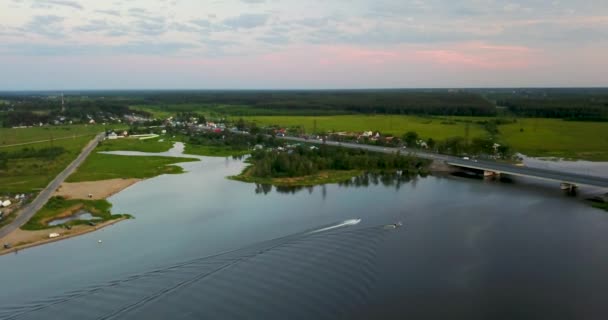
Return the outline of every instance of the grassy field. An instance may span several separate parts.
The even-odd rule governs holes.
[[[120,178],[137,178],[141,179],[148,178],[163,174],[175,174],[182,173],[183,169],[180,166],[170,165],[181,162],[196,161],[199,159],[153,156],[127,156],[92,153],[82,165],[66,180],[69,182],[92,181]]]
[[[510,145],[518,151],[530,156],[560,157],[582,159],[597,161],[608,161],[608,122],[581,122],[565,121],[557,119],[518,119],[518,123],[499,126],[501,139]]]
[[[499,130],[498,140],[507,144],[517,151],[530,156],[547,157],[560,157],[598,161],[608,161],[608,122],[576,122],[557,119],[533,118],[517,119],[517,123],[500,125]],[[288,126],[301,126],[308,132],[313,132],[315,119],[317,131],[349,131],[360,132],[366,130],[379,131],[385,134],[391,134],[399,136],[408,131],[415,131],[423,138],[431,138],[438,140],[459,136],[465,137],[466,121],[481,121],[495,118],[481,117],[431,117],[371,115],[349,115],[347,116],[321,116],[317,117],[301,116],[267,116],[245,117],[245,119],[256,122],[259,126],[275,125]],[[469,137],[486,136],[486,132],[480,124],[472,123],[469,126]]]
[[[266,178],[254,177],[249,174],[249,168],[247,168],[240,175],[228,177],[230,179],[245,182],[263,184],[268,184],[276,186],[313,186],[317,185],[342,182],[362,174],[362,170],[351,170],[347,171],[331,170],[323,171],[313,175],[287,178]]]
[[[111,204],[105,200],[82,200],[78,199],[68,200],[61,197],[53,197],[46,203],[44,207],[35,214],[22,228],[25,230],[39,230],[52,227],[47,224],[56,219],[68,217],[82,210],[90,213],[94,216],[100,218],[95,220],[95,223],[129,217],[129,215],[115,214],[111,214]],[[87,223],[87,221],[81,220],[74,220],[65,224],[70,225],[74,225]]]
[[[98,151],[129,151],[152,152],[165,152],[171,149],[174,142],[167,139],[159,138],[149,139],[143,140],[127,138],[121,138],[123,139],[107,140],[102,142],[98,147]]]
[[[93,135],[55,141],[51,144],[50,142],[33,144],[33,145],[11,147],[0,149],[0,152],[10,152],[20,150],[26,147],[36,149],[50,147],[63,147],[67,151],[54,159],[31,158],[19,159],[9,159],[6,170],[0,170],[0,194],[9,193],[25,193],[37,191],[43,188],[72,161],[74,160],[88,142],[92,140]]]
[[[70,125],[68,126],[50,126],[42,127],[20,128],[0,128],[0,152],[8,145],[27,143],[39,141],[78,137],[83,135],[92,136],[104,131],[104,126],[100,125]],[[30,146],[35,146],[38,144],[33,144]],[[124,125],[116,127],[125,127]]]
[[[465,136],[466,124],[462,122],[449,121],[447,117],[427,117],[387,115],[341,115],[339,116],[260,116],[244,117],[245,120],[252,121],[258,124],[258,126],[279,125],[289,127],[296,126],[300,126],[304,128],[306,132],[313,132],[316,124],[317,131],[346,131],[351,132],[374,131],[379,131],[384,134],[389,134],[400,136],[409,131],[416,131],[422,138],[427,138],[431,137],[437,140],[442,140],[450,137],[461,136]],[[486,133],[480,125],[472,124],[469,127],[469,133],[470,137],[481,136]],[[481,120],[481,118],[471,118],[474,119]]]

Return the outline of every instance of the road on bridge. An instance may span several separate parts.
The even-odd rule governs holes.
[[[401,152],[414,155],[414,156],[427,159],[444,161],[448,164],[456,166],[480,170],[484,170],[507,174],[536,178],[546,180],[599,187],[604,188],[608,188],[608,180],[607,178],[571,173],[562,171],[528,167],[521,167],[501,162],[480,160],[466,160],[460,157],[431,153],[417,150],[375,146],[363,144],[349,143],[344,143],[333,141],[324,141],[291,137],[280,137],[283,139],[307,143],[324,144],[349,148],[357,148],[376,152],[391,153]]]
[[[43,189],[33,201],[22,208],[15,219],[9,224],[0,229],[0,239],[6,236],[16,229],[22,226],[30,220],[44,205],[51,197],[54,192],[64,181],[68,176],[72,174],[75,170],[88,156],[97,145],[100,140],[104,138],[104,133],[100,133],[91,141],[86,146],[75,160],[58,175],[53,179],[45,189]]]

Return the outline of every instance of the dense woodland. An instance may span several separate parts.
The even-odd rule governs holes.
[[[132,106],[143,106],[152,110],[162,110],[172,112],[213,112],[231,115],[316,115],[343,114],[406,114],[429,115],[484,116],[503,114],[519,117],[545,117],[592,121],[608,121],[608,88],[587,89],[466,89],[458,90],[436,89],[353,90],[267,91],[118,91],[71,92],[66,94],[66,111],[61,114],[61,99],[59,93],[0,93],[0,121],[4,126],[29,125],[41,122],[45,123],[60,115],[73,119],[120,117],[125,114],[151,115],[144,111],[136,110]]]
[[[161,105],[166,104],[179,104],[234,105],[247,106],[258,109],[263,109],[287,111],[299,111],[306,110],[312,113],[325,113],[332,112],[341,113],[417,114],[478,116],[495,114],[495,108],[491,103],[479,95],[465,92],[431,91],[391,90],[361,90],[359,91],[214,91],[185,94],[178,92],[159,93],[145,98],[148,103]]]

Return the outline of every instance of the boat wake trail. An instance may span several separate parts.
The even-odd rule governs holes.
[[[344,227],[358,225],[361,221],[361,219],[348,219],[350,220],[346,220],[341,223],[334,225],[315,230],[310,232],[310,234],[316,233],[323,232]]]

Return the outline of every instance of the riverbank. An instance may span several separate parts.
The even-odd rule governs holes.
[[[163,174],[184,173],[182,168],[173,164],[186,161],[199,161],[199,159],[167,157],[147,157],[108,155],[94,153],[78,169],[69,179],[76,182],[64,182],[54,191],[50,200],[22,227],[13,231],[0,240],[0,254],[11,252],[68,238],[97,230],[129,218],[129,215],[113,215],[110,210],[111,206],[105,199],[145,179]],[[67,222],[57,227],[49,227],[48,223],[55,220],[69,218],[82,212],[91,214],[98,219],[89,225],[89,221],[76,219]],[[103,173],[111,169],[120,169],[124,178],[102,179]],[[108,162],[92,162],[100,165],[90,166],[91,158],[97,158],[96,155],[116,157],[116,161]],[[48,238],[52,232],[60,235],[55,238]],[[11,249],[4,249],[3,244],[10,244]]]
[[[2,245],[6,244],[10,244],[12,248],[6,249],[0,246],[0,255],[6,254],[17,251],[53,242],[59,241],[92,232],[106,227],[130,218],[130,216],[120,216],[119,218],[108,220],[101,222],[96,222],[94,226],[89,225],[85,223],[73,225],[68,229],[60,226],[35,230],[31,230],[17,229],[0,240]],[[54,196],[58,196],[73,200],[103,200],[125,189],[142,180],[143,179],[112,179],[108,180],[92,181],[72,183],[64,183],[55,191]],[[65,217],[65,214],[61,213],[53,217],[53,219]],[[60,235],[55,238],[49,238],[50,233],[56,233]],[[93,196],[91,198],[87,197],[90,192]],[[63,210],[66,212],[75,210]]]
[[[17,229],[2,239],[3,243],[8,243],[12,244],[11,248],[7,249],[0,247],[0,255],[3,255],[38,246],[50,243],[67,239],[85,234],[96,231],[115,224],[124,220],[128,219],[128,217],[122,217],[122,218],[106,221],[93,226],[85,225],[78,225],[69,230],[59,227],[52,228],[41,230],[27,230]],[[60,235],[55,238],[49,238],[49,234],[56,233]]]

